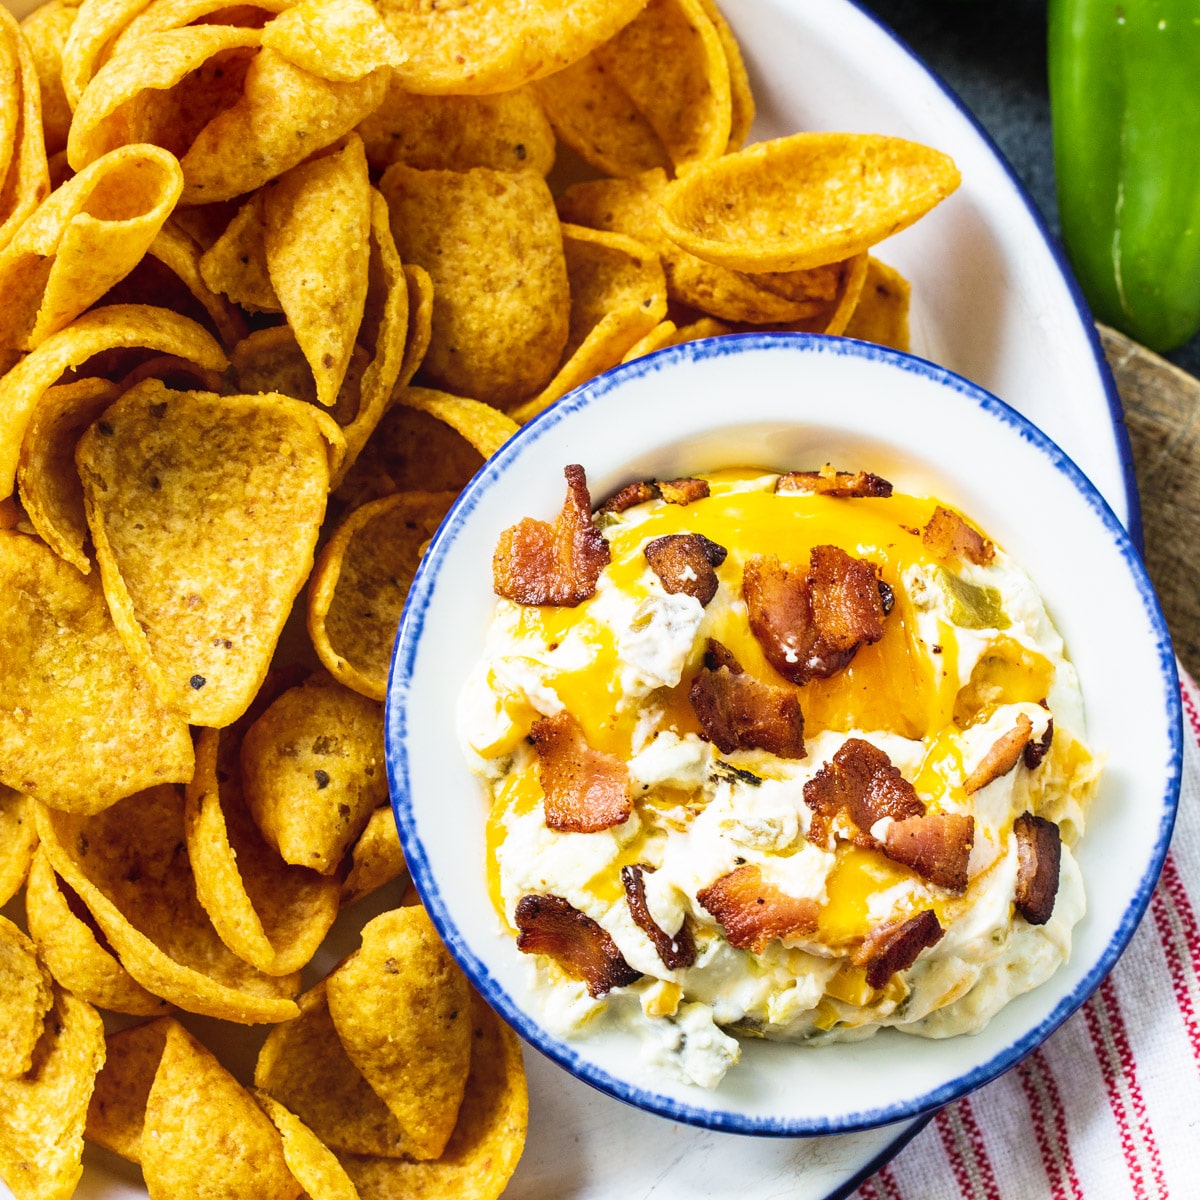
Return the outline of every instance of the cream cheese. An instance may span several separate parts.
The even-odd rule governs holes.
[[[710,498],[685,507],[652,502],[610,519],[603,528],[614,553],[593,598],[574,609],[531,610],[500,600],[480,663],[463,689],[458,716],[459,735],[493,798],[489,848],[493,895],[507,924],[524,895],[559,895],[605,930],[641,980],[597,998],[551,958],[529,958],[551,1027],[572,1038],[613,1022],[641,1033],[648,1068],[713,1088],[738,1060],[737,1032],[814,1043],[870,1036],[885,1027],[936,1038],[978,1031],[1008,1000],[1045,980],[1070,952],[1071,929],[1085,911],[1082,883],[1070,846],[1081,834],[1099,768],[1085,746],[1080,684],[1033,583],[999,548],[990,563],[942,562],[926,552],[917,533],[936,502],[906,497],[846,501],[817,496],[772,496],[772,477],[725,474],[714,479]],[[796,689],[806,722],[804,758],[782,759],[754,748],[723,754],[701,736],[686,697],[710,636],[722,641],[757,678],[785,687],[755,648],[739,583],[747,554],[770,552],[803,563],[810,545],[830,542],[877,563],[897,598],[883,643],[861,648],[845,672]],[[809,841],[813,816],[803,789],[851,737],[882,749],[931,812],[960,813],[975,819],[966,892],[956,896],[874,849]],[[546,826],[535,755],[526,738],[534,720],[567,711],[577,719],[590,745],[626,761],[634,807],[630,820],[598,833],[559,832]],[[747,865],[789,897],[811,898],[822,913],[815,929],[768,941],[759,953],[734,947],[698,895],[719,879]],[[1034,927],[1013,911],[1019,858],[1012,823],[1026,810],[1059,823],[1063,838],[1059,889],[1050,921]],[[678,530],[701,532],[730,550],[708,606],[686,594],[668,594],[640,552],[647,539]],[[883,988],[870,988],[851,958],[871,927],[933,909],[945,934]],[[1054,725],[1050,750],[1041,766],[1017,765],[968,796],[961,783],[1023,716],[1039,742]],[[632,916],[620,879],[621,868],[641,863],[647,909],[661,930],[673,938],[687,921],[697,944],[693,965],[670,970]],[[883,818],[869,832],[882,845],[892,818]]]

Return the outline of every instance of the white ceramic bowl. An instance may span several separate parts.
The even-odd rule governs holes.
[[[809,1135],[864,1129],[914,1116],[984,1083],[1026,1055],[1088,997],[1120,955],[1149,899],[1172,829],[1180,777],[1180,703],[1173,653],[1155,596],[1129,538],[1104,501],[1065,453],[1012,409],[971,383],[920,359],[845,339],[765,334],[718,339],[672,348],[600,376],[522,430],[482,469],[443,523],[413,584],[392,665],[387,712],[387,749],[393,801],[411,873],[450,950],[485,996],[525,1038],[577,1076],[620,1099],[679,1121],[742,1133]],[[978,1035],[932,1042],[887,1031],[868,1041],[819,1048],[744,1040],[742,1061],[715,1091],[650,1076],[635,1035],[614,1031],[566,1042],[544,1028],[528,965],[488,901],[484,869],[485,798],[455,739],[457,693],[480,653],[492,609],[491,558],[499,533],[525,515],[552,518],[562,504],[562,466],[582,462],[596,498],[633,479],[676,476],[732,465],[802,468],[825,462],[883,473],[901,491],[939,496],[970,514],[1032,574],[1078,668],[1087,710],[1089,741],[1108,761],[1078,854],[1090,910],[1077,928],[1072,956],[1047,983],[1012,1002]]]

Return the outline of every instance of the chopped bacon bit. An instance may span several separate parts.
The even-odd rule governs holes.
[[[1026,745],[1023,752],[1024,763],[1027,769],[1034,770],[1041,764],[1052,745],[1054,729],[1054,723],[1051,717],[1047,722],[1045,730],[1041,738],[1037,741],[1030,740]]]
[[[708,482],[701,479],[685,477],[667,481],[659,481],[657,485],[662,499],[667,503],[684,506],[709,496],[710,490]]]
[[[963,781],[963,787],[967,794],[972,794],[988,784],[1008,773],[1022,757],[1032,733],[1032,721],[1023,713],[1018,713],[1016,726],[994,743],[977,766]]]
[[[642,976],[627,963],[613,939],[603,927],[558,895],[531,895],[520,898],[515,909],[515,921],[519,932],[517,947],[524,953],[547,955],[573,973],[583,978],[592,997],[601,997],[615,987],[629,986]]]
[[[747,561],[742,580],[751,629],[772,666],[789,681],[801,685],[813,678],[826,678],[847,666],[861,645],[875,643],[884,635],[885,597],[876,565],[865,559],[856,559],[834,546],[814,546],[807,576],[801,577],[796,569],[781,564],[776,556],[754,556]]]
[[[829,761],[803,786],[804,800],[814,813],[808,834],[809,840],[819,845],[827,844],[832,823],[839,814],[845,814],[853,826],[848,839],[866,848],[876,848],[877,843],[868,832],[876,822],[885,817],[899,821],[924,815],[925,807],[912,786],[892,763],[886,753],[863,739],[848,738]]]
[[[722,925],[727,941],[735,947],[759,954],[771,940],[797,933],[809,933],[817,929],[819,909],[815,899],[791,897],[763,879],[759,865],[746,864],[721,877],[697,893],[697,900]]]
[[[944,560],[965,557],[977,565],[984,565],[992,561],[994,554],[994,545],[966,522],[960,515],[939,505],[922,532],[923,543],[937,557]]]
[[[656,484],[649,481],[639,481],[627,485],[601,504],[597,510],[597,514],[612,513],[621,513],[632,507],[658,498],[659,492]]]
[[[694,678],[689,691],[689,700],[699,720],[705,737],[726,754],[738,749],[762,749],[782,758],[795,759],[804,758],[803,719],[797,696],[790,690],[763,683],[746,674],[731,652],[720,643],[710,639],[705,657],[705,666]]]
[[[538,755],[546,826],[557,831],[588,833],[600,831],[624,823],[631,813],[630,781],[626,764],[617,756],[593,749],[587,743],[582,730],[573,716],[565,711],[555,716],[538,720],[529,731]]]
[[[1016,908],[1029,924],[1042,925],[1048,921],[1052,913],[1059,882],[1061,851],[1061,838],[1058,825],[1025,811],[1014,823],[1014,834],[1017,840],[1018,858],[1018,872],[1015,897]]]
[[[945,934],[933,910],[927,908],[908,920],[895,920],[873,928],[850,959],[853,965],[864,968],[868,986],[877,989],[885,987],[894,973],[907,969],[913,964],[921,951],[936,944]]]
[[[872,497],[889,498],[894,490],[890,482],[870,472],[860,471],[852,473],[826,469],[819,471],[789,472],[779,477],[775,488],[776,494],[819,494],[836,498]]]
[[[565,467],[568,489],[563,508],[553,524],[527,517],[501,534],[493,559],[494,590],[496,594],[524,605],[549,605],[574,607],[594,594],[600,574],[610,560],[609,544],[593,523],[590,497],[583,468],[575,464]]]
[[[726,548],[700,534],[692,533],[666,535],[653,539],[644,546],[644,554],[651,568],[661,581],[665,590],[673,594],[683,593],[698,599],[702,606],[707,606],[716,593],[719,583],[714,568],[724,562],[727,555]]]
[[[724,667],[736,675],[743,674],[743,668],[731,651],[716,639],[708,638],[703,661],[706,668],[712,672]]]
[[[621,877],[632,919],[653,944],[663,964],[670,970],[683,969],[691,966],[695,962],[696,950],[694,938],[686,914],[679,929],[673,936],[668,934],[657,924],[646,903],[644,876],[645,871],[650,870],[639,865],[627,865],[622,868]]]
[[[941,813],[907,818],[893,822],[887,828],[882,852],[888,857],[903,864],[938,886],[958,895],[966,891],[968,880],[968,863],[974,836],[974,816],[949,813]]]

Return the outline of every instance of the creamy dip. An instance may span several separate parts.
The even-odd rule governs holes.
[[[1072,928],[1085,911],[1083,887],[1070,847],[1079,839],[1099,768],[1084,743],[1083,707],[1077,676],[1031,579],[999,547],[985,564],[934,554],[921,535],[939,502],[900,494],[884,498],[774,493],[777,476],[727,470],[708,477],[710,495],[682,506],[657,499],[597,518],[612,554],[593,595],[575,608],[498,603],[483,657],[463,688],[459,735],[489,793],[486,868],[494,907],[514,933],[516,905],[526,896],[560,896],[606,931],[639,980],[597,995],[551,956],[529,955],[547,1022],[560,1036],[581,1037],[612,1023],[638,1030],[654,1067],[712,1088],[739,1058],[738,1034],[812,1043],[867,1037],[886,1027],[934,1038],[978,1031],[1008,1000],[1044,981],[1069,954]],[[767,553],[801,565],[822,544],[875,564],[893,599],[880,640],[860,647],[845,668],[797,687],[775,671],[750,627],[742,583],[746,559]],[[803,789],[851,737],[878,747],[914,788],[927,813],[969,814],[975,820],[965,890],[957,895],[881,852],[843,839],[809,841],[813,813]],[[721,753],[705,736],[688,694],[710,638],[718,640],[753,678],[796,693],[803,715],[804,757],[783,759],[758,748]],[[589,746],[627,763],[634,808],[626,821],[597,832],[559,832],[545,823],[539,759],[528,735],[537,720],[565,712],[574,717]],[[697,894],[746,865],[759,868],[766,885],[817,904],[816,927],[770,940],[757,952],[737,948]],[[1013,824],[1025,812],[1055,823],[1062,837],[1058,886],[1049,920],[1031,925],[1014,908],[1020,859]],[[667,592],[643,552],[648,540],[676,533],[700,533],[727,550],[711,602]],[[852,959],[872,929],[932,909],[945,933],[879,988]],[[696,945],[692,965],[670,970],[631,912],[621,868],[642,866],[646,905],[658,928],[672,936],[687,921]],[[1021,762],[969,795],[962,784],[1023,714],[1031,725],[1030,744],[1050,742],[1040,765]],[[882,841],[889,817],[869,832]]]

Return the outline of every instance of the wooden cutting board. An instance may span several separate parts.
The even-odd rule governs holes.
[[[1193,676],[1200,675],[1200,381],[1114,330],[1099,325],[1102,342],[1123,401],[1141,499],[1146,566],[1158,592],[1179,658]]]

